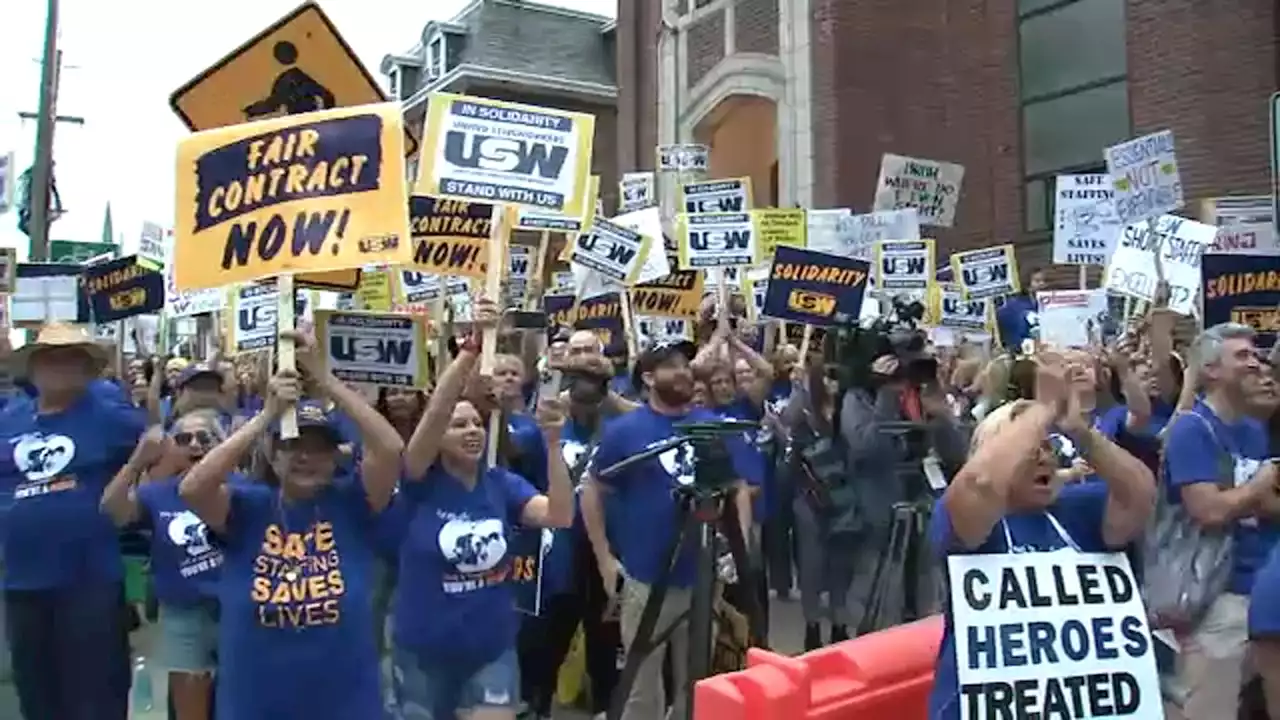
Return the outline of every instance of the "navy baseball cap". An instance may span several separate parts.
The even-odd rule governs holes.
[[[314,401],[302,401],[296,404],[297,424],[299,431],[308,428],[319,428],[325,431],[335,445],[341,444],[342,439],[332,416],[325,409],[321,403]],[[272,425],[272,432],[277,438],[280,434],[280,421],[276,420]]]
[[[192,381],[200,377],[213,377],[222,382],[223,376],[216,366],[210,363],[204,362],[188,364],[180,373],[175,381],[176,387],[180,389]]]
[[[697,345],[691,341],[685,340],[658,343],[640,353],[634,365],[630,379],[633,388],[637,393],[644,389],[642,375],[647,372],[651,372],[660,366],[677,357],[684,357],[689,363],[697,356]]]

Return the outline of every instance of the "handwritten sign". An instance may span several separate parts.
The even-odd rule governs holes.
[[[952,163],[885,154],[882,160],[873,209],[877,211],[899,210],[906,208],[915,208],[919,215],[919,222],[925,225],[949,227],[953,224],[964,174],[964,166]]]
[[[195,133],[178,141],[176,192],[178,201],[174,239],[175,284],[179,290],[209,288],[291,272],[345,270],[370,264],[407,265],[412,257],[405,198],[402,110],[397,102],[280,117]]]
[[[1165,130],[1105,148],[1107,171],[1115,191],[1114,201],[1118,220],[1126,225],[1152,218],[1181,208],[1184,203],[1183,191],[1176,159],[1173,131]]]
[[[1079,265],[1105,265],[1114,248],[1124,225],[1116,215],[1114,199],[1115,194],[1108,175],[1104,174],[1057,175],[1053,245],[1053,260],[1054,264]]]
[[[1183,315],[1193,315],[1201,284],[1201,257],[1217,235],[1217,228],[1202,223],[1165,214],[1152,223],[1142,222],[1125,227],[1118,245],[1105,274],[1104,288],[1112,292],[1150,302],[1153,298],[1157,282],[1157,276],[1154,252],[1160,251],[1164,277],[1170,288],[1169,309]]]
[[[1008,244],[999,246],[953,253],[951,257],[951,265],[954,277],[958,280],[968,299],[978,299],[998,297],[1017,293],[1020,285],[1017,268],[1015,252],[1013,246]]]
[[[1109,312],[1106,291],[1101,289],[1090,290],[1046,291],[1037,293],[1039,338],[1047,346],[1059,348],[1083,348],[1102,341],[1105,322]]]

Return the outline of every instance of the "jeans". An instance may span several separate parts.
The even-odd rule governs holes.
[[[477,667],[463,667],[433,661],[419,653],[398,648],[393,651],[395,668],[396,720],[454,720],[459,713],[486,707],[514,707],[519,689],[518,662],[514,649],[507,650],[491,663]]]
[[[793,569],[797,566],[798,547],[793,506],[794,492],[790,481],[783,478],[789,473],[780,473],[775,480],[775,493],[771,505],[772,514],[763,524],[763,567],[769,579],[769,587],[782,597],[790,593],[794,583]]]

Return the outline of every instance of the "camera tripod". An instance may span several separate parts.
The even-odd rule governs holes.
[[[737,571],[738,581],[749,590],[743,594],[751,638],[762,645],[763,616],[754,591],[754,574],[734,503],[736,473],[723,438],[758,428],[756,423],[727,420],[723,421],[676,424],[677,436],[597,472],[598,477],[607,477],[687,443],[693,447],[694,481],[673,490],[677,504],[676,530],[667,547],[665,565],[651,589],[641,614],[634,641],[627,650],[625,663],[607,713],[608,720],[619,720],[642,664],[655,651],[663,646],[680,623],[689,621],[687,696],[687,718],[692,719],[694,683],[710,675],[713,635],[713,617],[717,576],[716,532],[725,535]],[[696,575],[689,609],[659,633],[655,630],[674,570],[686,540],[693,540],[696,548]]]

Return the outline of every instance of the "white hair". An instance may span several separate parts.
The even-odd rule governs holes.
[[[1197,373],[1202,373],[1208,366],[1221,361],[1223,348],[1226,341],[1234,339],[1254,340],[1256,333],[1251,327],[1242,324],[1228,322],[1218,324],[1206,329],[1197,336],[1191,345],[1190,358]]]

